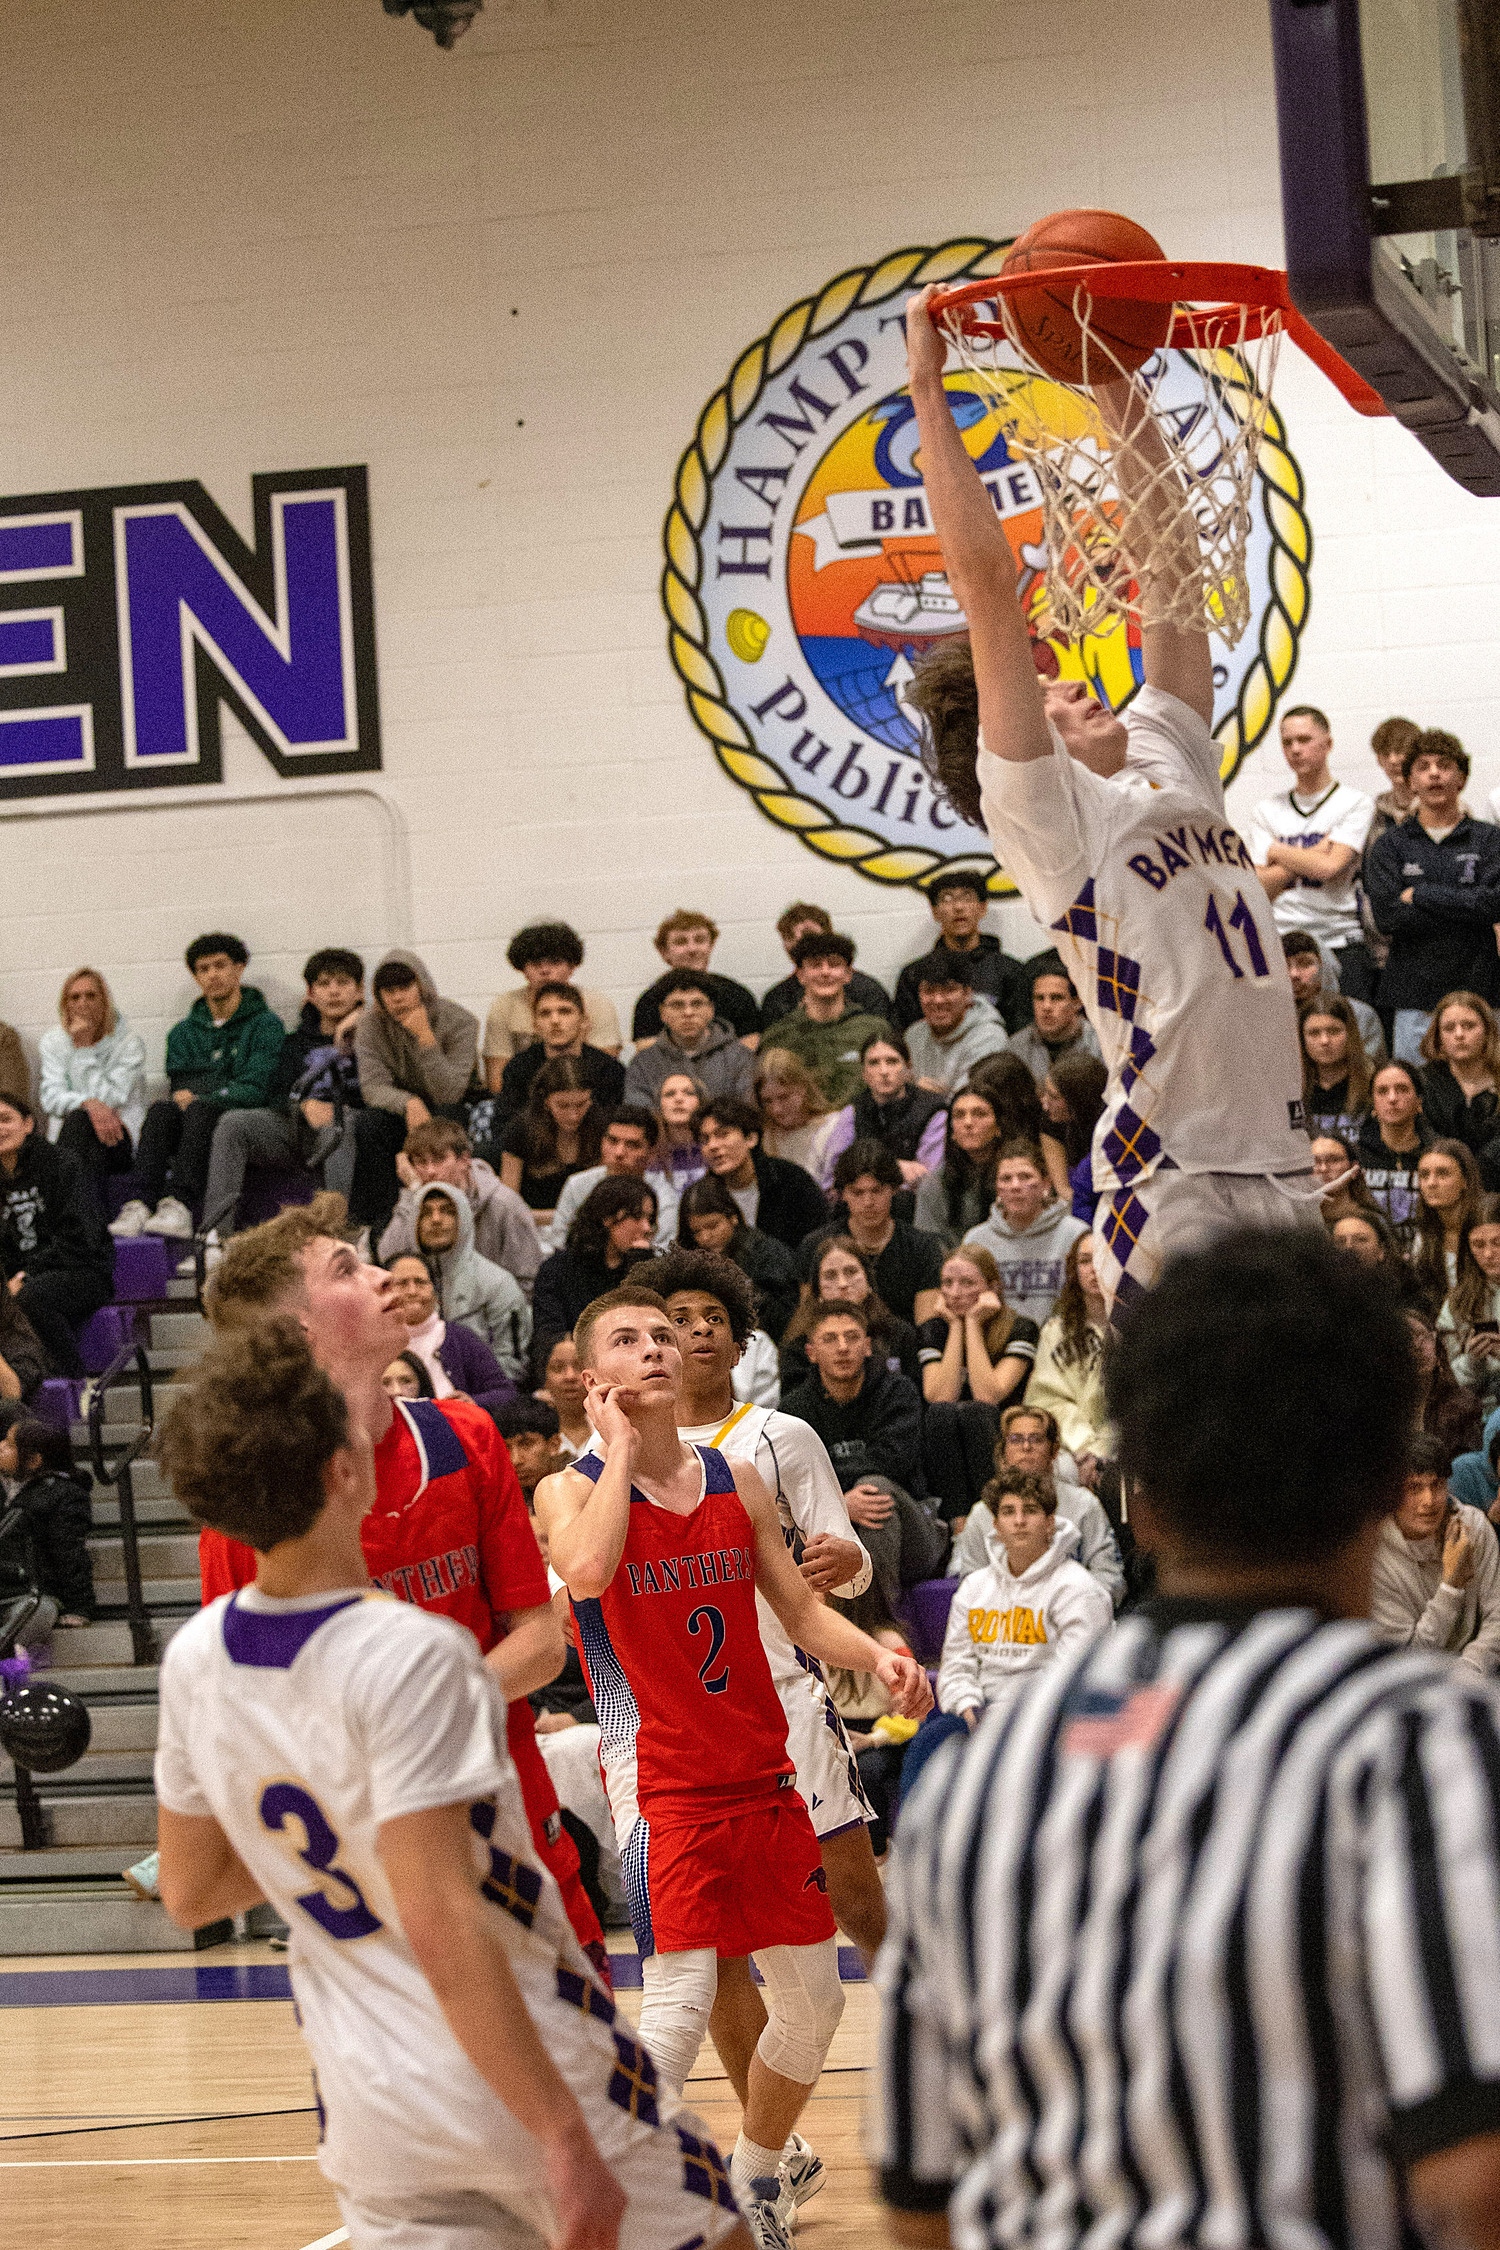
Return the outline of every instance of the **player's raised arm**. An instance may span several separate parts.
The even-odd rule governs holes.
[[[1130,560],[1142,592],[1168,596],[1200,578],[1202,562],[1195,520],[1183,508],[1180,476],[1145,399],[1131,382],[1124,380],[1094,386],[1094,395],[1104,425],[1114,443],[1113,468],[1123,498],[1129,503],[1132,537]],[[1146,684],[1179,698],[1211,725],[1213,716],[1213,677],[1207,630],[1142,622],[1142,651]]]
[[[751,1520],[755,1538],[756,1583],[795,1645],[810,1655],[841,1668],[874,1673],[891,1696],[894,1708],[902,1716],[920,1719],[931,1706],[933,1697],[924,1671],[910,1658],[891,1652],[819,1600],[790,1559],[773,1499],[756,1469],[748,1462],[729,1460],[739,1498]]]
[[[640,1441],[615,1388],[599,1387],[588,1392],[589,1409],[605,1453],[605,1468],[595,1482],[570,1468],[539,1481],[534,1498],[537,1517],[547,1536],[551,1565],[575,1599],[596,1599],[604,1593],[618,1570],[628,1535],[632,1472]]]
[[[920,432],[924,487],[950,582],[967,616],[985,750],[1009,760],[1031,761],[1052,755],[1029,638],[1016,595],[1017,573],[1008,539],[954,421],[942,379],[949,345],[928,316],[934,290],[929,286],[911,302],[906,315],[910,389]]]

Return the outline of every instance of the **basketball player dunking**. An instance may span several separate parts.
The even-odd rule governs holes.
[[[1093,1149],[1098,1274],[1108,1303],[1149,1287],[1166,1255],[1230,1224],[1316,1225],[1295,1013],[1271,908],[1244,843],[1227,823],[1212,721],[1214,682],[1206,633],[1142,624],[1145,684],[1118,718],[1079,681],[1039,682],[1016,592],[1017,570],[1005,532],[954,422],[942,378],[949,345],[929,319],[930,288],[908,307],[908,358],[927,498],[951,583],[969,620],[969,639],[946,643],[921,665],[907,699],[925,721],[924,760],[962,817],[986,828],[997,856],[1068,963],[1111,1074]],[[1198,571],[1197,533],[1177,528],[1165,481],[1175,475],[1154,425],[1125,381],[1093,392],[1107,431],[1130,442],[1115,457],[1136,521],[1146,526],[1128,562],[1144,588]]]
[[[665,2084],[680,2089],[697,2054],[715,1997],[717,1959],[754,1956],[763,1978],[769,2019],[750,2064],[743,2128],[731,2162],[732,2184],[761,2250],[784,2250],[791,2197],[780,2175],[784,2149],[819,2074],[843,2009],[834,1926],[816,1838],[787,1751],[787,1725],[762,1642],[755,1597],[758,1585],[794,1644],[837,1665],[876,1673],[903,1715],[918,1717],[931,1705],[925,1674],[822,1605],[790,1559],[774,1503],[754,1466],[678,1437],[679,1343],[660,1296],[629,1284],[586,1307],[574,1335],[601,1450],[538,1485],[535,1503],[554,1569],[567,1585],[600,1725],[603,1760],[643,1972],[642,2034]]]

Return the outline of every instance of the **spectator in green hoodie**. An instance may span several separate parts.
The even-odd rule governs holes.
[[[799,1006],[775,1023],[762,1039],[762,1052],[781,1046],[793,1052],[815,1076],[826,1100],[836,1109],[851,1103],[863,1089],[861,1051],[868,1038],[891,1027],[882,1019],[849,1004],[848,992],[853,977],[854,943],[842,933],[810,931],[796,942],[790,953],[803,997]]]
[[[175,1238],[190,1238],[194,1230],[193,1206],[202,1201],[214,1130],[226,1110],[264,1108],[285,1035],[284,1027],[258,990],[241,983],[250,954],[240,937],[212,931],[192,940],[184,960],[201,993],[186,1018],[171,1028],[165,1049],[170,1098],[151,1104],[141,1128],[135,1170],[138,1194],[124,1206],[109,1230],[118,1237],[152,1233]]]

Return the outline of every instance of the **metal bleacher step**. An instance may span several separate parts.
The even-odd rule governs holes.
[[[158,1686],[158,1669],[156,1665],[54,1665],[46,1670],[47,1682],[78,1696],[95,1708],[112,1701],[155,1702]]]
[[[196,1580],[198,1569],[198,1542],[196,1532],[186,1529],[164,1530],[141,1520],[139,1546],[142,1575],[150,1583],[164,1578]],[[97,1593],[105,1582],[123,1581],[125,1574],[124,1538],[97,1531],[88,1540]]]
[[[97,1784],[71,1780],[71,1774],[83,1771],[84,1761],[67,1776],[36,1776],[37,1794],[48,1829],[47,1842],[54,1847],[132,1845],[137,1858],[154,1845],[156,1834],[156,1802],[148,1779],[101,1779]],[[22,1842],[21,1819],[9,1786],[0,1795],[0,1851],[20,1852]]]
[[[144,1855],[139,1844],[124,1843],[101,1846],[50,1846],[31,1852],[0,1849],[0,1897],[12,1884],[67,1881],[120,1875]]]
[[[192,1519],[174,1496],[167,1494],[144,1497],[138,1488],[134,1494],[134,1513],[138,1528],[143,1532],[158,1526],[169,1526],[175,1531],[181,1531],[192,1524]],[[95,1486],[92,1503],[93,1526],[96,1533],[106,1533],[118,1528],[120,1521],[120,1505],[117,1492],[111,1487]],[[135,1480],[137,1488],[141,1480],[138,1475]]]
[[[137,1898],[109,1871],[88,1881],[87,1876],[17,1883],[0,1888],[0,1956],[158,1952],[190,1953],[223,1941],[232,1934],[232,1924],[218,1923],[194,1934],[182,1931],[173,1924],[160,1903]],[[0,1852],[0,1870],[7,1856]]]
[[[153,1313],[150,1319],[149,1355],[153,1358],[158,1351],[164,1353],[184,1351],[201,1352],[209,1339],[209,1323],[197,1310],[189,1312]]]
[[[157,1464],[148,1456],[143,1456],[132,1464],[131,1474],[133,1495],[137,1509],[147,1502],[175,1501],[171,1488]],[[104,1502],[116,1499],[115,1487],[96,1484],[94,1490],[94,1499],[97,1523],[97,1511]]]
[[[142,1591],[145,1606],[153,1615],[153,1624],[160,1624],[154,1613],[158,1611],[197,1608],[201,1602],[201,1581],[195,1569],[191,1576],[143,1576]],[[123,1579],[97,1581],[95,1590],[99,1613],[107,1623],[124,1612],[126,1597],[125,1583]],[[149,1557],[143,1557],[144,1567],[149,1570]]]

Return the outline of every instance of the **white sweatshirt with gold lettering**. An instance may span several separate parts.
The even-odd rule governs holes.
[[[1058,1516],[1049,1548],[1019,1576],[1013,1575],[998,1533],[986,1540],[990,1564],[960,1580],[951,1607],[937,1680],[937,1702],[942,1711],[955,1715],[1013,1699],[1029,1676],[1065,1651],[1078,1649],[1100,1638],[1113,1624],[1113,1602],[1099,1580],[1073,1558],[1080,1537],[1074,1524]]]

